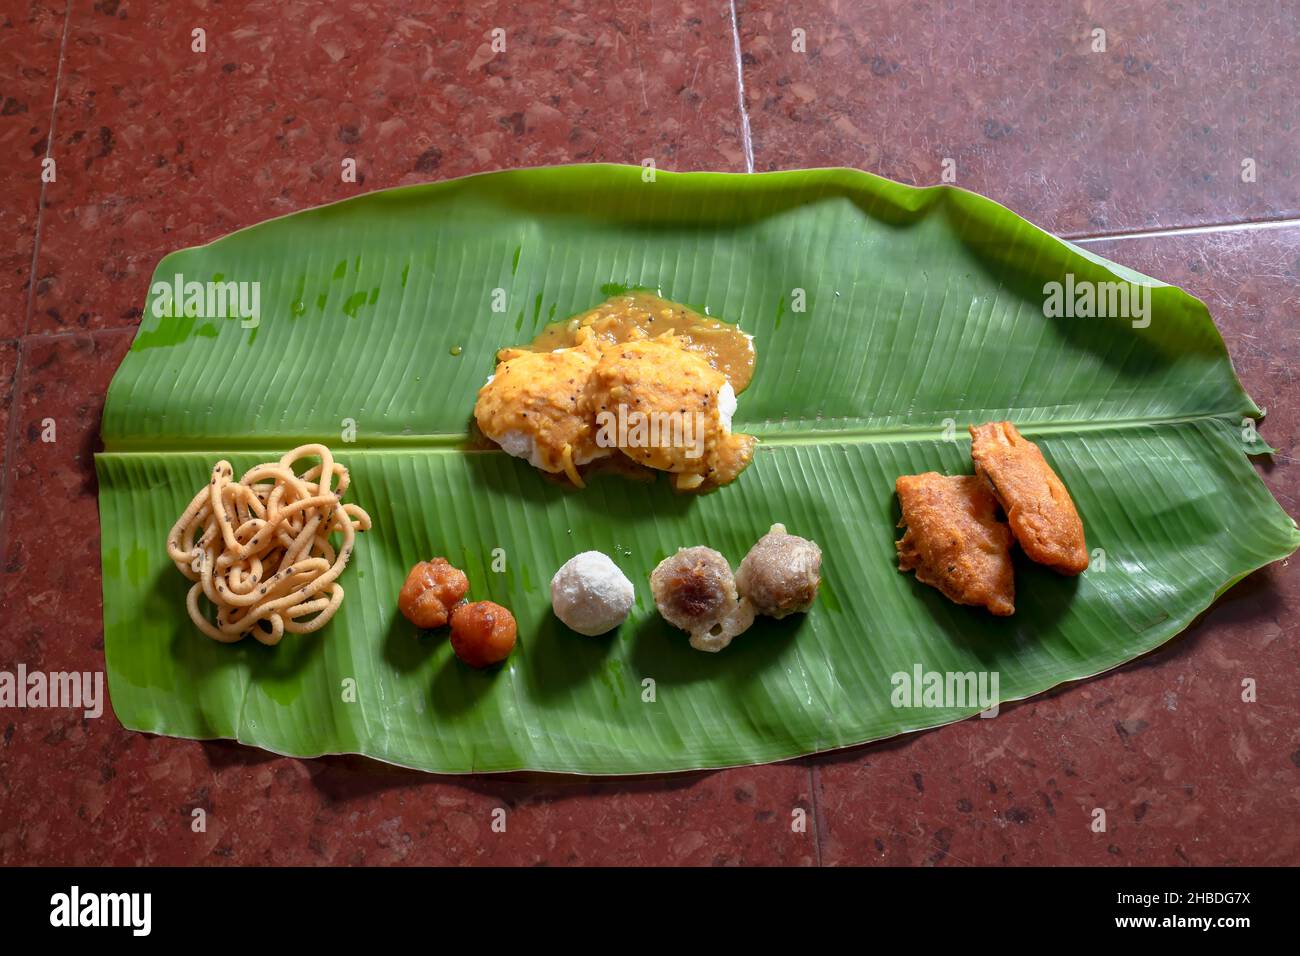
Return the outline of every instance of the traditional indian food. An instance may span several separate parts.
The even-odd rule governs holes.
[[[723,374],[694,352],[686,350],[678,337],[668,332],[655,338],[613,345],[606,348],[589,379],[589,402],[601,426],[597,441],[613,447],[643,467],[674,473],[676,488],[686,490],[731,483],[750,462],[755,439],[731,432],[731,421],[737,404],[734,389]]]
[[[672,472],[677,489],[703,490],[732,482],[751,461],[755,439],[730,430],[738,398],[751,379],[755,360],[752,338],[736,328],[645,292],[615,296],[589,312],[547,327],[529,346],[501,349],[496,370],[479,392],[474,415],[480,431],[507,452],[546,472],[565,475],[576,487],[584,484],[581,468],[603,458],[620,457],[644,470]]]
[[[580,553],[569,559],[556,573],[551,582],[552,607],[555,614],[566,626],[582,635],[595,636],[616,629],[627,617],[635,598],[633,584],[606,554],[594,550]]]
[[[429,561],[417,563],[411,570],[399,594],[398,603],[399,610],[412,623],[421,629],[435,629],[447,624],[452,609],[464,599],[470,585],[464,572],[454,567],[444,557],[436,557]]]
[[[504,660],[514,648],[517,634],[516,621],[509,610],[491,601],[465,602],[469,584],[467,576],[441,556],[417,564],[409,572],[398,598],[399,611],[416,626],[425,629],[435,629],[451,623],[450,642],[457,658],[470,667],[483,668]]]
[[[534,467],[547,472],[563,473],[577,486],[584,484],[576,468],[612,451],[597,446],[595,424],[586,386],[601,354],[592,342],[547,353],[523,349],[503,349],[498,355],[499,365],[480,391],[474,414],[481,432],[509,454],[527,460]]]
[[[450,615],[451,626],[450,643],[457,658],[470,667],[483,668],[499,663],[509,656],[515,645],[517,633],[516,621],[509,610],[491,601],[456,604]]]
[[[591,335],[601,349],[611,345],[653,337],[670,331],[680,339],[682,347],[703,357],[709,365],[723,373],[737,394],[743,392],[751,381],[756,363],[756,354],[752,337],[734,325],[705,315],[646,291],[634,291],[615,295],[586,312],[546,326],[528,347],[537,351],[550,351],[578,344],[580,336]]]
[[[949,599],[959,604],[983,606],[997,616],[1014,614],[1014,577],[1010,552],[1011,532],[1006,523],[997,519],[997,502],[982,479],[974,476],[947,476],[931,472],[898,477],[895,485],[902,511],[900,526],[908,529],[896,543],[900,571],[915,571],[918,580],[939,589]]]
[[[658,611],[667,622],[689,633],[691,646],[701,651],[714,652],[723,650],[735,637],[749,628],[754,620],[754,608],[749,602],[740,600],[730,566],[720,553],[708,547],[698,546],[681,549],[658,564],[650,576],[651,589]]]
[[[821,549],[814,541],[788,534],[783,523],[774,523],[767,534],[759,539],[742,560],[734,578],[739,595],[753,605],[757,613],[780,619],[790,614],[806,612],[815,600],[820,583]]]
[[[231,464],[223,459],[214,465],[208,486],[198,492],[167,535],[167,552],[179,571],[193,583],[187,595],[187,608],[194,625],[206,636],[224,643],[235,642],[250,634],[263,644],[276,645],[286,633],[309,633],[320,629],[336,614],[345,596],[338,580],[352,555],[356,534],[372,527],[369,515],[357,505],[340,502],[350,483],[348,471],[323,444],[307,444],[289,451],[277,461],[255,465],[235,481]],[[299,461],[316,457],[318,463],[297,471]],[[216,612],[212,621],[201,604],[203,598]]]
[[[1002,421],[970,426],[975,474],[985,481],[1005,512],[1013,535],[1029,558],[1066,575],[1076,575],[1087,569],[1089,562],[1082,522],[1067,489],[1034,443],[1023,438],[1011,421]]]

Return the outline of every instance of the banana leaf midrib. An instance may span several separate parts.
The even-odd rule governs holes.
[[[173,437],[107,440],[102,454],[147,454],[156,455],[222,452],[261,451],[313,443],[325,444],[350,451],[393,452],[414,450],[466,454],[503,454],[499,448],[467,448],[469,433],[431,433],[406,435],[358,435],[355,441],[340,444],[337,435],[246,435],[237,437],[207,436],[188,442]],[[758,427],[739,422],[737,429],[758,438],[764,446],[867,444],[939,440],[944,430],[933,427],[831,430],[811,429],[796,431]],[[1235,426],[1241,416],[1263,417],[1255,408],[1240,408],[1189,415],[1042,422],[1021,420],[1012,413],[1009,417],[1023,434],[1043,436],[1191,424],[1219,420]],[[971,417],[971,422],[988,417],[981,412]],[[846,419],[828,419],[827,423],[843,423]]]

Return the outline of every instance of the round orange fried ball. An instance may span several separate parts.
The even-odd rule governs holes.
[[[457,605],[451,612],[451,643],[456,656],[464,663],[472,667],[481,668],[501,662],[510,654],[516,643],[516,622],[509,610],[489,600]]]
[[[431,561],[418,563],[412,568],[399,594],[398,607],[402,614],[416,626],[425,629],[437,628],[446,624],[453,608],[465,598],[469,585],[466,575],[442,557],[435,557]]]

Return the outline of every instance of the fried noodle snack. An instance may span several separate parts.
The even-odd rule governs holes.
[[[1023,438],[1010,421],[970,426],[972,438],[972,457],[977,475],[987,482],[1006,514],[1013,534],[1028,558],[1066,575],[1077,575],[1088,568],[1089,560],[1082,522],[1067,489],[1034,443]]]
[[[983,606],[996,616],[1008,616],[1014,613],[1014,574],[1010,555],[1011,533],[1007,524],[996,519],[996,501],[982,480],[974,476],[946,476],[931,472],[902,476],[895,481],[902,512],[900,524],[908,530],[896,543],[900,571],[915,570],[918,581],[935,587],[955,603]]]
[[[167,551],[179,571],[193,583],[186,601],[191,620],[206,636],[223,643],[235,643],[250,633],[263,644],[276,645],[286,633],[311,633],[323,627],[337,611],[345,594],[337,582],[351,555],[357,532],[369,530],[372,520],[361,507],[339,501],[350,483],[347,468],[335,462],[329,449],[317,443],[297,447],[276,461],[256,465],[235,482],[231,465],[223,460],[214,465],[209,485],[197,494],[168,534]],[[298,474],[293,465],[307,457],[318,457],[321,462]],[[215,626],[200,607],[202,595],[217,609]],[[336,551],[329,538],[341,532],[341,547]]]

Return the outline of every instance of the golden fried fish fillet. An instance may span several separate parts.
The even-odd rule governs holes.
[[[1010,555],[1011,533],[1007,525],[996,518],[997,503],[982,480],[974,476],[947,476],[931,472],[898,477],[896,485],[906,532],[897,543],[900,571],[915,570],[918,581],[935,587],[957,604],[984,606],[994,615],[1007,616],[1014,613],[1014,574]]]
[[[1035,444],[1023,438],[1011,422],[1004,421],[971,426],[972,457],[977,475],[987,482],[1006,514],[1013,534],[1028,557],[1066,575],[1077,575],[1088,567],[1089,561],[1082,522],[1067,490]]]

